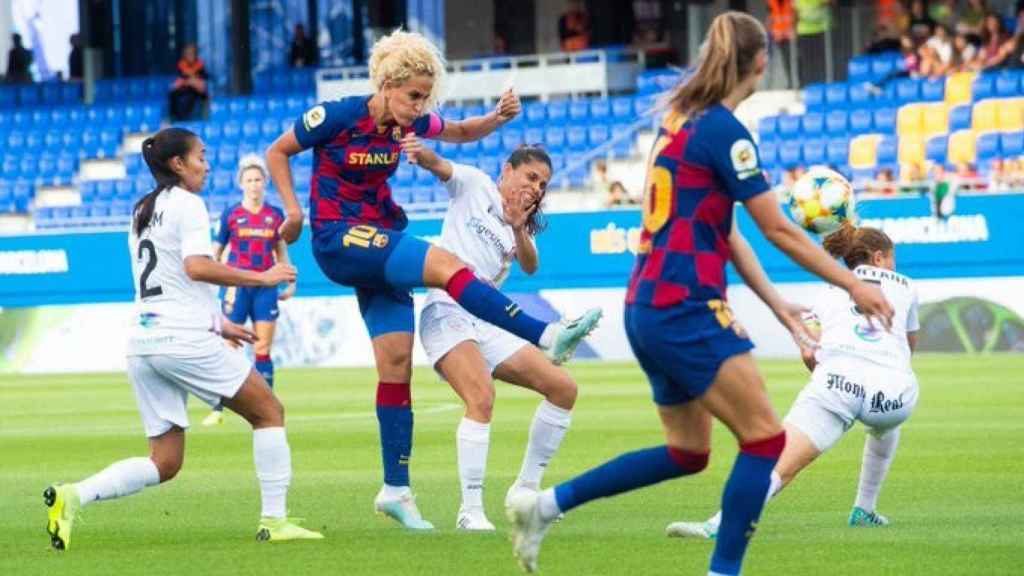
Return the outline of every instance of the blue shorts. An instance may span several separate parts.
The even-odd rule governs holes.
[[[666,406],[682,404],[699,397],[711,386],[721,365],[733,356],[745,353],[752,349],[753,345],[742,328],[733,318],[727,304],[720,300],[688,302],[662,309],[636,304],[625,306],[625,324],[627,337],[641,367],[648,376],[655,404]]]
[[[249,318],[254,322],[275,322],[278,318],[278,287],[228,287],[223,290],[222,299],[223,314],[231,321],[237,324],[244,324]]]
[[[429,243],[399,231],[376,227],[371,225],[334,222],[325,224],[315,231],[312,243],[314,256],[322,272],[333,282],[355,288],[361,312],[371,338],[391,332],[415,332],[414,307],[410,289],[423,286],[423,274]]]

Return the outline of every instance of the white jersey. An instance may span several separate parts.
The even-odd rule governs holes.
[[[513,228],[503,220],[502,200],[496,184],[488,175],[476,168],[452,162],[452,175],[445,184],[450,196],[450,201],[443,223],[440,245],[457,256],[472,269],[479,278],[499,287],[507,276],[516,257],[517,249]],[[454,300],[442,289],[430,289],[428,295],[426,305],[440,301],[455,304]]]
[[[891,331],[886,331],[882,326],[871,326],[844,290],[829,286],[810,309],[821,325],[821,335],[820,346],[816,353],[817,362],[824,363],[831,359],[852,358],[867,360],[878,365],[906,372],[912,372],[910,359],[911,353],[906,335],[919,330],[918,299],[911,280],[904,275],[885,269],[863,265],[855,268],[854,273],[860,280],[878,285],[894,310],[894,314]]]
[[[162,191],[156,198],[153,216],[149,226],[137,237],[133,229],[128,237],[136,295],[129,333],[128,356],[159,354],[163,355],[194,356],[210,353],[211,346],[221,347],[220,339],[213,330],[219,323],[220,313],[215,285],[190,280],[184,269],[185,258],[192,255],[213,257],[209,216],[203,200],[197,195],[176,187]]]

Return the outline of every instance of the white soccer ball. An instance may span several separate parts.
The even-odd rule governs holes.
[[[789,204],[790,213],[795,222],[808,231],[820,234],[827,234],[836,230],[848,219],[854,216],[854,196],[851,184],[840,174],[827,168],[812,168],[802,175],[792,187]]]

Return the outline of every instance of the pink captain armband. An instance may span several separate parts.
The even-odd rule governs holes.
[[[444,128],[444,121],[440,115],[432,111],[429,115],[429,124],[427,130],[422,136],[426,138],[435,138],[443,132]]]

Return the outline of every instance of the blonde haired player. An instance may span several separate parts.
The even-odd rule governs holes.
[[[280,237],[279,229],[284,220],[284,214],[280,209],[265,202],[267,178],[268,174],[262,159],[254,154],[243,156],[239,161],[236,181],[243,194],[242,200],[222,212],[213,251],[215,261],[225,261],[230,267],[259,272],[269,269],[276,263],[290,263],[287,245]],[[289,299],[295,294],[296,285],[291,281],[282,292],[276,287],[229,286],[223,290],[222,307],[224,315],[234,323],[242,325],[251,319],[257,339],[253,346],[255,361],[254,366],[270,387],[274,387],[274,368],[271,351],[279,311],[277,302]],[[223,406],[218,404],[202,422],[205,427],[223,423]]]
[[[841,229],[825,238],[824,247],[831,255],[843,259],[861,281],[878,284],[896,312],[891,330],[883,330],[867,321],[844,292],[832,286],[826,288],[811,309],[811,319],[820,324],[820,343],[816,350],[804,346],[801,357],[812,372],[811,380],[797,398],[784,421],[788,441],[773,472],[766,502],[792,481],[796,475],[829,449],[859,420],[867,427],[858,494],[848,521],[850,526],[886,526],[889,520],[875,511],[878,495],[895,454],[900,434],[899,426],[909,418],[918,400],[918,384],[910,362],[919,326],[917,296],[911,279],[895,272],[894,244],[883,231],[872,228],[855,228],[847,222]],[[705,522],[677,522],[666,527],[669,536],[711,538],[717,535],[720,518],[719,513]]]
[[[388,181],[400,162],[402,142],[409,135],[461,143],[481,139],[515,117],[520,111],[519,99],[509,90],[504,93],[491,113],[458,121],[446,121],[433,111],[446,71],[438,50],[421,35],[398,30],[378,41],[370,54],[370,76],[375,93],[322,103],[308,110],[267,152],[267,163],[275,185],[283,200],[286,218],[281,230],[283,239],[293,243],[302,231],[303,213],[295,194],[288,158],[312,147],[314,154],[313,176],[309,187],[313,253],[323,273],[337,284],[354,288],[372,344],[379,378],[376,397],[385,482],[375,499],[375,509],[411,529],[426,530],[434,527],[420,515],[410,488],[409,465],[412,454],[413,412],[410,386],[415,322],[411,288],[422,287],[445,289],[467,312],[541,347],[556,361],[568,360],[580,340],[594,328],[601,312],[595,309],[575,323],[544,323],[522,312],[509,298],[478,278],[465,263],[449,251],[402,232],[408,223],[405,212],[394,201]]]
[[[203,143],[193,132],[179,128],[166,128],[143,142],[143,156],[158,185],[135,205],[129,244],[136,298],[128,345],[128,372],[150,447],[150,456],[124,459],[75,484],[52,485],[43,492],[48,511],[48,529],[54,549],[70,549],[72,531],[79,509],[94,502],[127,496],[175,477],[183,464],[185,430],[189,424],[186,406],[189,392],[211,405],[221,400],[253,426],[253,455],[261,492],[262,512],[256,539],[266,541],[324,538],[321,534],[301,528],[286,518],[286,496],[292,473],[290,450],[285,433],[283,408],[263,379],[240,353],[226,349],[221,340],[253,342],[255,334],[221,317],[213,285],[275,286],[295,278],[295,269],[284,263],[258,273],[229,267],[214,261],[209,231],[209,215],[199,193],[204,186],[208,170]]]

